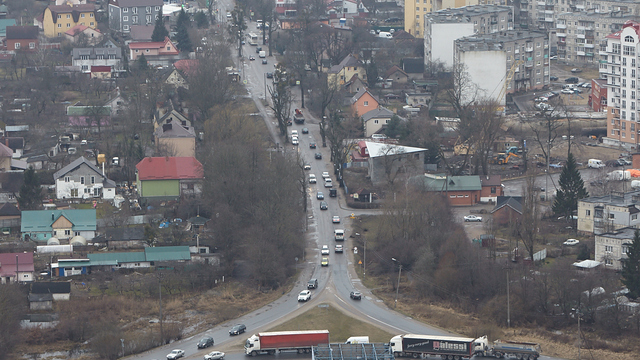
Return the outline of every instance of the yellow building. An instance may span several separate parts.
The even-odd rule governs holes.
[[[354,75],[357,75],[361,80],[366,80],[366,72],[362,63],[353,55],[349,54],[337,65],[331,67],[328,72],[328,83],[336,85],[343,85],[350,80],[351,80]]]
[[[415,37],[424,37],[424,15],[430,12],[450,8],[457,8],[465,6],[483,4],[490,4],[495,3],[500,4],[500,1],[488,0],[409,0],[405,0],[404,26],[404,30]]]
[[[64,36],[65,32],[78,25],[83,25],[95,29],[97,26],[97,22],[95,16],[95,5],[91,4],[81,4],[79,5],[51,5],[44,10],[43,22],[44,34],[47,37],[53,37]]]

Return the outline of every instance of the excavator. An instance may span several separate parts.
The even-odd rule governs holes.
[[[508,164],[509,161],[511,157],[519,157],[518,155],[512,152],[508,152],[510,153],[501,153],[494,157],[492,163],[500,165],[507,164]]]

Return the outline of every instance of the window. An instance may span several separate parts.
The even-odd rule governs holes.
[[[149,14],[151,13],[151,8],[152,7],[148,6],[146,8],[146,13]]]
[[[58,28],[61,28],[62,26],[61,22],[60,24],[59,22],[57,25]]]
[[[57,16],[58,19],[61,19],[62,17],[59,13]]]
[[[64,234],[67,236],[71,235],[71,230],[66,230],[65,229]]]
[[[95,184],[95,176],[91,176],[91,184]]]
[[[67,14],[66,17],[68,19],[70,19],[71,15],[70,17],[70,14]]]
[[[629,244],[623,244],[622,247],[622,254],[628,254]]]
[[[126,22],[127,21],[129,20],[128,16],[123,16],[122,20]]]
[[[613,246],[607,245],[605,247],[605,252],[611,253],[613,250]]]
[[[94,14],[92,13],[90,13],[90,18],[93,18],[94,16]],[[92,23],[91,23],[92,25],[94,24]]]
[[[128,13],[129,9],[126,7],[122,9],[123,14],[124,13]]]
[[[129,29],[129,25],[123,25],[123,29],[124,31],[128,31]],[[137,53],[137,50],[136,51]]]
[[[70,177],[66,177],[65,176],[64,181],[68,183],[69,181],[70,183]]]
[[[83,176],[80,177],[80,182],[81,184],[85,184],[85,177]]]
[[[21,44],[18,42],[17,41],[14,45],[14,46],[16,50],[20,49]]]
[[[368,106],[369,102],[368,104],[368,101],[364,101],[364,106]]]
[[[156,12],[160,11],[160,6],[156,6],[155,9]],[[426,3],[426,0],[425,1]]]
[[[491,187],[491,194],[496,194],[496,187]]]
[[[633,214],[631,217],[632,220],[637,220],[637,214]]]
[[[628,55],[635,56],[635,47],[631,46],[623,46],[623,55]]]
[[[76,236],[80,236],[80,232],[75,232],[74,235]]]
[[[67,28],[71,28],[71,23],[67,23],[66,26],[67,24]]]
[[[167,46],[166,49],[167,51],[171,51],[171,47],[169,46]]]
[[[71,189],[70,192],[70,196],[73,197],[78,197],[78,190],[77,188],[75,189]]]
[[[626,36],[624,39],[625,42],[628,43],[633,43],[634,41],[633,37],[631,36]]]
[[[152,21],[152,16],[150,15],[146,15],[146,20],[147,24],[151,23]]]
[[[132,16],[132,22],[133,24],[137,24],[138,20],[138,16]]]
[[[136,7],[132,7],[132,12],[133,14],[137,14],[138,12],[138,8]]]
[[[591,210],[586,210],[586,216],[590,216],[591,212]]]
[[[613,214],[609,214],[609,219],[614,219],[615,217],[615,215]]]
[[[613,260],[608,258],[605,258],[604,261],[606,266],[612,266],[613,264]]]
[[[85,18],[85,14],[83,12],[80,16],[81,18]]]

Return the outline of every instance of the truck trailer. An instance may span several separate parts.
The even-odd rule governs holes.
[[[299,109],[295,109],[294,114],[294,120],[296,124],[304,124],[305,120],[304,116],[301,110]]]
[[[480,356],[488,357],[489,356],[493,356],[497,358],[510,357],[514,357],[518,359],[537,360],[541,353],[541,348],[539,344],[526,342],[504,341],[497,340],[492,343],[489,342],[486,336],[476,339],[474,346],[475,348],[474,353]]]
[[[255,334],[247,339],[245,345],[245,354],[255,356],[259,354],[265,354],[273,355],[277,352],[286,351],[291,351],[295,350],[299,353],[311,353],[312,347],[322,344],[329,344],[329,330],[312,330],[310,331],[294,331],[266,332]]]
[[[395,357],[406,357],[421,358],[428,355],[439,355],[442,359],[453,360],[457,360],[471,358],[474,354],[474,338],[442,336],[405,334],[393,337],[390,341],[390,346]]]

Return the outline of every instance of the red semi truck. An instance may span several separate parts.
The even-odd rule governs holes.
[[[245,344],[245,354],[255,356],[266,353],[272,355],[278,351],[295,350],[299,353],[310,353],[313,346],[324,344],[329,344],[329,330],[312,330],[310,331],[294,331],[266,332],[255,334],[248,338]]]

